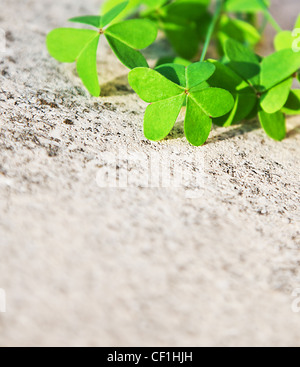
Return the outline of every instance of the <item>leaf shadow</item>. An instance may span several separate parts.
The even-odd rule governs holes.
[[[217,135],[211,137],[207,140],[206,144],[214,143],[217,141],[222,141],[233,138],[237,136],[241,136],[253,131],[260,129],[261,127],[258,121],[257,120],[253,120],[253,121],[246,122],[240,125],[238,125],[234,128],[227,128],[227,130]],[[217,129],[219,128],[218,126]]]
[[[300,124],[299,124],[296,126],[291,130],[287,132],[286,138],[289,139],[287,138],[292,138],[298,135],[299,133],[300,135]]]
[[[170,133],[168,135],[164,140],[173,140],[182,138],[185,136],[184,129],[184,121],[177,121]]]
[[[241,125],[236,125],[236,127],[226,128],[227,130],[217,135],[209,137],[205,144],[209,144],[214,143],[218,141],[223,141],[237,136],[241,136],[253,131],[260,129],[261,127],[257,120],[251,120],[253,121],[246,122]],[[173,128],[169,134],[164,140],[172,140],[179,139],[185,137],[184,126],[184,121],[180,121],[175,124]],[[222,129],[221,127],[215,125],[215,131]],[[296,132],[297,132],[300,126],[295,128]]]
[[[174,52],[171,47],[167,39],[163,37],[159,38],[158,38],[156,42],[151,45],[142,52],[145,57],[149,60],[156,61],[156,60],[164,57],[175,56]]]
[[[128,82],[128,76],[129,75],[125,74],[114,79],[101,86],[101,95],[102,97],[121,96],[129,95],[134,93]]]

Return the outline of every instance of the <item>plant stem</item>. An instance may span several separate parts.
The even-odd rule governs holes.
[[[270,12],[268,8],[265,4],[263,0],[259,0],[262,5],[264,9],[264,13],[266,18],[277,32],[281,32],[282,30],[282,28],[280,26],[274,18]]]
[[[215,28],[222,10],[223,4],[223,0],[217,0],[216,9],[213,19],[208,30],[208,31],[205,42],[200,60],[200,62],[203,62],[205,59],[206,53],[207,53],[210,42]]]

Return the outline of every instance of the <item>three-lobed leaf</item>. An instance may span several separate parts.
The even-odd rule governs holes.
[[[138,67],[149,67],[145,57],[136,49],[142,49],[147,47],[154,42],[157,36],[157,28],[153,23],[148,20],[138,19],[121,22],[110,26],[104,30],[102,28],[111,23],[118,15],[122,13],[129,3],[128,1],[123,1],[117,3],[104,14],[100,16],[83,16],[70,19],[71,22],[81,23],[93,26],[102,30],[98,31],[86,30],[81,30],[70,28],[63,28],[57,29],[49,33],[47,37],[47,46],[50,54],[59,61],[68,63],[77,62],[77,70],[79,76],[86,87],[93,96],[100,96],[100,88],[97,70],[97,49],[100,37],[100,34],[104,33],[114,53],[125,66],[131,69]]]
[[[175,123],[183,105],[187,102],[187,107],[185,121],[185,128],[186,136],[189,142],[196,146],[202,145],[206,141],[210,131],[212,123],[211,117],[218,117],[229,112],[232,108],[234,104],[234,100],[232,96],[228,91],[218,88],[204,87],[198,90],[199,84],[204,83],[211,77],[215,69],[214,65],[206,62],[192,64],[187,67],[179,65],[170,64],[158,67],[157,70],[142,68],[133,69],[129,74],[129,82],[132,87],[143,100],[151,104],[146,111],[144,119],[144,128],[145,136],[151,140],[160,140],[168,135]]]

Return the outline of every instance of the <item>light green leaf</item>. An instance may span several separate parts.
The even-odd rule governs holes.
[[[97,69],[97,64],[96,60],[98,44],[99,43],[100,35],[90,42],[83,51],[80,55],[77,62],[77,70],[80,77],[83,83],[92,95],[99,98],[100,92],[100,88]]]
[[[269,1],[265,1],[263,2],[260,0],[227,0],[225,3],[225,9],[227,12],[248,13],[255,13],[259,11],[263,11],[265,9],[269,6]]]
[[[184,88],[186,88],[186,67],[182,65],[172,64],[165,64],[155,68],[155,70],[168,79],[174,83]]]
[[[195,93],[191,93],[190,96],[208,116],[215,118],[222,116],[230,112],[234,105],[234,100],[231,94],[227,91],[223,89],[217,88],[209,88],[201,90]]]
[[[109,24],[116,18],[125,10],[129,3],[129,1],[123,1],[117,4],[113,7],[105,12],[101,17],[100,27],[102,28],[108,25]]]
[[[119,41],[132,48],[137,49],[143,49],[147,47],[152,44],[155,40],[157,36],[158,31],[156,25],[152,22],[148,20],[140,19],[134,19],[115,24],[109,27],[105,32],[106,35],[113,37]]]
[[[90,30],[81,30],[70,28],[60,28],[52,31],[48,34],[46,42],[48,50],[51,56],[57,60],[61,62],[68,63],[72,63],[76,61],[87,44],[89,44],[91,41],[99,36],[98,32]]]
[[[183,92],[181,95],[177,96],[154,103],[148,106],[145,113],[144,122],[144,133],[146,138],[150,140],[157,141],[161,140],[169,134],[173,127],[177,119],[181,109],[186,97],[186,96]]]
[[[277,141],[281,141],[285,138],[286,134],[286,132],[285,117],[283,113],[279,111],[273,114],[268,114],[262,110],[260,111],[259,112],[259,119],[262,126],[268,136]]]
[[[291,31],[284,31],[277,33],[277,35],[275,37],[274,43],[276,51],[279,51],[285,49],[290,49],[293,47],[293,43],[296,39],[296,37],[293,37],[293,35]],[[300,15],[299,15],[295,25],[294,29],[296,29],[300,28]]]
[[[207,61],[211,63],[215,66],[215,71],[208,81],[209,85],[213,87],[216,87],[225,89],[232,93],[237,93],[238,91],[242,91],[246,90],[248,92],[249,90],[254,91],[244,79],[243,79],[231,69],[225,65],[218,61],[211,59]]]
[[[298,89],[296,90],[292,90],[289,95],[288,99],[283,109],[282,108],[282,112],[288,115],[300,115],[300,90]]]
[[[291,49],[294,41],[294,39],[292,36],[292,32],[290,31],[282,31],[277,34],[274,40],[274,43],[276,51],[279,51],[285,49]]]
[[[197,86],[203,82],[208,80],[214,73],[215,71],[215,67],[213,64],[206,62],[198,62],[192,64],[188,67],[186,71],[186,75],[187,89],[191,90],[193,88]]]
[[[79,23],[93,26],[97,28],[100,28],[101,26],[101,17],[99,16],[83,16],[79,17],[76,17],[69,19],[69,21],[75,23]]]
[[[296,29],[300,28],[300,14],[299,14],[295,24],[294,29]]]
[[[287,49],[276,52],[267,57],[262,61],[261,68],[261,84],[264,88],[266,90],[270,89],[280,83],[284,80],[288,78],[298,70],[300,66],[300,53],[296,53],[291,49]]]
[[[187,103],[187,107],[185,121],[184,125],[185,133],[187,139],[192,145],[196,146],[200,146],[204,144],[208,138],[211,130],[212,124],[211,118],[205,114],[201,107],[197,104],[193,98],[188,98]]]
[[[228,66],[243,78],[251,83],[255,87],[259,86],[260,82],[260,66],[258,58],[249,48],[238,42],[234,40],[230,39],[225,43],[225,53],[230,61],[227,66]]]
[[[105,35],[107,40],[114,53],[123,64],[130,69],[133,69],[137,67],[148,67],[148,64],[144,56],[138,51],[128,46],[122,42],[115,38],[106,34]]]
[[[161,100],[169,99],[175,96],[177,96],[183,93],[184,89],[175,84],[166,78],[156,71],[148,68],[136,68],[129,73],[129,83],[131,86],[139,96],[140,98],[149,103],[157,102]]]
[[[285,104],[288,98],[293,81],[293,78],[290,78],[272,88],[261,96],[261,106],[264,111],[270,114],[274,113],[282,109],[282,108]]]

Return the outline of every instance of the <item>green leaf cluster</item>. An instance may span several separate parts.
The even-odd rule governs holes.
[[[47,37],[47,46],[50,54],[59,61],[65,63],[76,63],[78,75],[92,96],[99,96],[101,90],[98,77],[97,54],[100,39],[104,36],[117,58],[129,69],[129,84],[143,100],[149,103],[144,116],[144,130],[146,138],[156,141],[163,139],[168,135],[176,122],[181,110],[185,108],[184,130],[187,140],[196,147],[204,144],[209,135],[212,125],[227,126],[257,117],[268,136],[280,142],[286,135],[286,115],[300,115],[300,89],[294,89],[295,79],[300,81],[300,52],[296,52],[295,46],[300,47],[299,41],[300,35],[295,31],[282,30],[269,11],[270,0],[106,0],[99,15],[82,16],[71,18],[70,22],[83,24],[85,29],[71,28],[58,28],[49,33]],[[162,58],[156,57],[156,68],[151,70],[145,57],[140,51],[151,45],[157,37],[160,30],[160,39],[165,38],[171,46],[171,50]],[[277,32],[274,43],[275,52],[265,57],[256,54],[255,47],[262,40],[262,36],[267,23],[271,24]],[[295,29],[300,28],[300,15],[295,23]],[[208,51],[216,59],[205,59]]]

